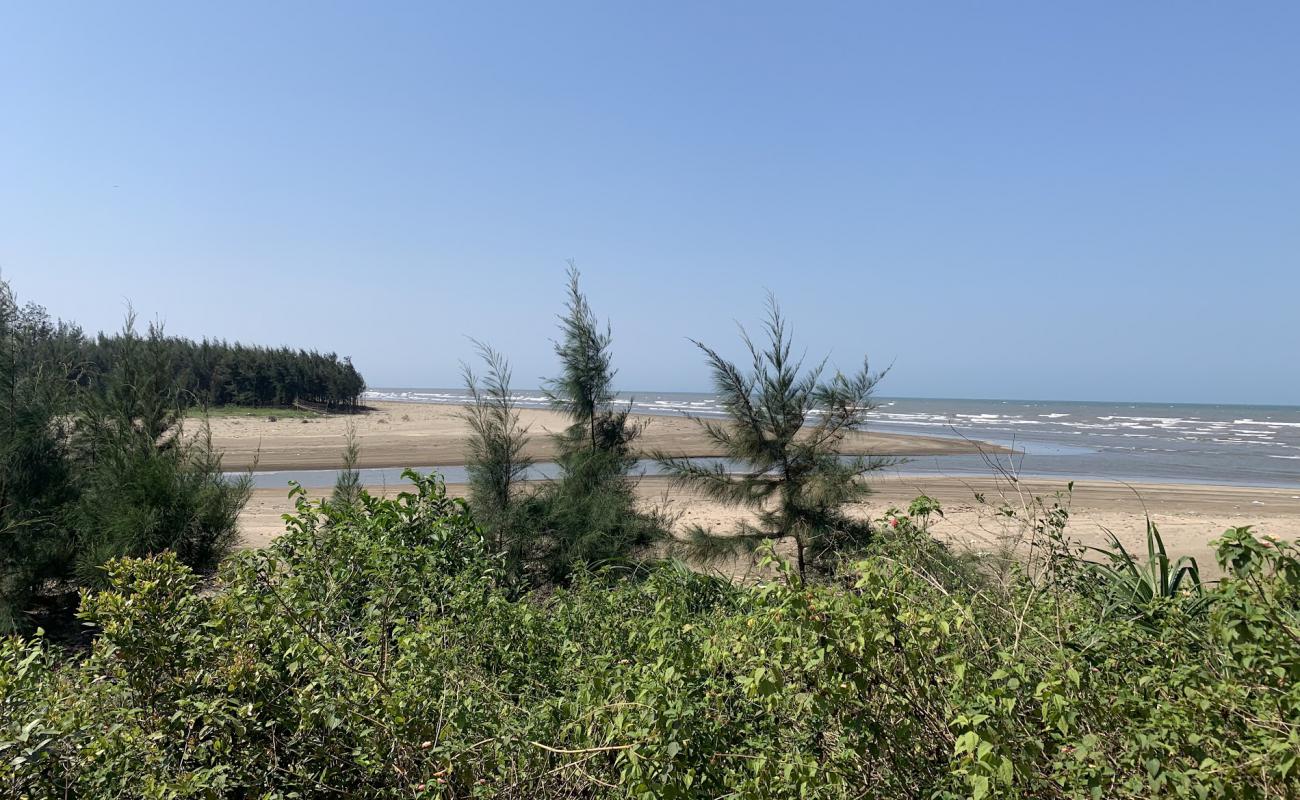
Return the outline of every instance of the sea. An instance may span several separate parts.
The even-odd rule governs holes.
[[[1300,488],[1300,406],[1216,405],[1161,403],[1050,401],[877,397],[878,407],[867,415],[869,431],[974,439],[1011,448],[1016,455],[998,457],[999,467],[1013,469],[1019,476],[1162,483],[1193,483]],[[716,395],[708,393],[670,393],[645,391],[620,395],[637,413],[718,418],[724,416]],[[932,456],[912,459],[890,469],[907,474],[964,475],[991,474],[994,468],[982,456]],[[468,401],[464,389],[426,388],[375,388],[366,393],[367,400],[459,405]],[[547,398],[539,391],[524,391],[514,397],[520,407],[547,407]]]

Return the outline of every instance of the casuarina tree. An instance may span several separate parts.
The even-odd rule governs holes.
[[[560,336],[554,347],[560,362],[560,376],[546,382],[546,392],[553,406],[570,418],[571,424],[555,438],[560,477],[546,486],[533,500],[531,516],[536,543],[545,555],[541,560],[548,580],[562,580],[576,564],[601,565],[621,562],[666,535],[666,525],[659,515],[638,510],[634,484],[630,476],[638,458],[631,445],[643,428],[629,417],[629,404],[620,403],[613,388],[612,335],[609,324],[601,325],[580,287],[578,270],[570,264],[566,310],[560,317]]]
[[[527,429],[520,421],[520,414],[510,387],[512,373],[508,360],[499,352],[482,342],[474,341],[476,349],[486,368],[485,374],[481,379],[468,364],[462,364],[462,375],[470,399],[462,413],[462,418],[469,424],[471,433],[467,443],[467,470],[469,482],[469,499],[477,520],[484,528],[495,554],[505,554],[510,565],[517,565],[522,558],[524,545],[517,519],[519,487],[532,462],[524,452],[528,442]]]
[[[867,413],[873,408],[872,393],[881,375],[871,372],[865,359],[858,372],[829,374],[826,361],[805,370],[803,358],[792,356],[792,339],[775,298],[769,295],[768,312],[763,328],[766,340],[760,346],[741,329],[750,364],[745,370],[705,344],[692,340],[705,354],[727,420],[695,419],[707,437],[725,455],[726,463],[705,464],[668,453],[655,453],[662,468],[681,486],[692,487],[717,502],[753,510],[757,519],[726,535],[696,526],[689,533],[688,550],[704,560],[753,551],[764,539],[792,541],[801,578],[812,568],[826,568],[836,553],[865,545],[871,535],[868,526],[845,513],[845,506],[862,500],[870,492],[862,477],[887,462],[863,455],[845,455],[847,435],[865,424]]]

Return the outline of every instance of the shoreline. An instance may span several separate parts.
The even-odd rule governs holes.
[[[461,406],[388,401],[371,401],[372,411],[356,415],[278,418],[273,414],[252,416],[222,415],[207,418],[214,448],[222,453],[224,469],[237,472],[253,467],[258,471],[313,470],[339,468],[349,424],[355,426],[360,451],[357,468],[385,468],[462,466],[466,463],[465,442],[470,430],[460,416]],[[1014,451],[999,445],[956,438],[868,431],[849,434],[845,454],[908,457],[991,454],[1004,456]],[[723,454],[702,436],[698,424],[684,416],[638,414],[631,418],[647,426],[639,442],[643,451],[663,450],[685,457],[715,457]],[[552,461],[556,452],[550,436],[568,425],[564,416],[550,410],[519,408],[521,423],[529,428],[531,439],[525,452],[537,462]],[[204,421],[200,417],[187,419],[191,427]]]

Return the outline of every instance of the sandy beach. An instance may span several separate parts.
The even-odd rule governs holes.
[[[338,466],[349,424],[355,427],[361,450],[358,467],[452,466],[465,464],[465,441],[470,429],[460,417],[460,406],[393,402],[372,403],[372,412],[354,415],[270,418],[262,416],[217,416],[209,421],[214,446],[223,453],[223,466],[234,471],[254,465],[261,470],[326,469]],[[845,452],[880,455],[927,456],[979,453],[980,445],[959,439],[866,432],[851,434]],[[690,457],[721,455],[700,433],[698,424],[684,417],[642,415],[634,418],[647,426],[639,442],[642,451],[662,450]],[[550,434],[563,430],[569,424],[560,414],[548,410],[520,409],[521,422],[529,428],[531,437],[528,454],[538,461],[550,460],[555,453]],[[988,453],[1007,452],[1001,447],[982,445]]]
[[[362,447],[360,467],[463,465],[466,429],[456,407],[426,404],[380,403],[374,412],[354,417],[287,418],[272,422],[257,417],[224,417],[211,420],[213,443],[224,452],[228,468],[242,468],[256,462],[260,469],[323,469],[337,466],[347,425],[354,424]],[[1260,532],[1286,539],[1300,531],[1300,490],[1185,484],[1129,484],[1101,481],[1078,481],[1069,500],[1071,511],[1070,535],[1088,545],[1101,546],[1109,529],[1127,546],[1145,551],[1145,515],[1149,513],[1159,526],[1172,555],[1192,555],[1213,575],[1211,541],[1232,525],[1254,525]],[[903,507],[920,493],[940,500],[946,515],[934,524],[934,533],[957,546],[983,551],[994,550],[1017,532],[994,508],[1003,502],[1018,508],[1032,495],[1048,497],[1066,489],[1066,481],[1024,480],[1014,484],[995,477],[909,476],[885,472],[871,477],[874,495],[853,513],[876,517],[892,506]],[[678,516],[680,525],[698,524],[725,529],[744,518],[747,512],[722,506],[670,485],[665,478],[647,477],[640,480],[639,491],[645,503],[663,505]],[[852,450],[883,455],[969,454],[979,449],[975,443],[943,438],[867,433],[854,437]],[[245,546],[263,546],[282,531],[281,515],[291,510],[284,489],[257,489],[240,519]],[[642,447],[661,448],[694,456],[717,455],[701,437],[695,424],[685,418],[651,417]],[[529,453],[544,460],[553,453],[547,434],[563,427],[563,419],[552,412],[524,409],[521,416],[534,434]],[[391,487],[369,487],[376,494],[397,490]],[[463,495],[464,486],[450,485],[452,495]]]

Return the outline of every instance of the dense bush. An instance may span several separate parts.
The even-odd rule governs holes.
[[[20,307],[6,283],[0,280],[0,633],[14,627],[13,607],[68,560],[67,515],[76,497],[64,450],[69,433],[66,415],[71,406],[73,391],[64,374],[73,354],[57,351],[61,334],[39,307]]]
[[[1296,795],[1300,707],[1300,564],[1292,547],[1230,530],[1218,548],[1227,577],[1194,609],[1173,598],[1156,599],[1143,620],[1100,615],[1102,601],[1021,570],[999,584],[931,540],[910,515],[893,513],[867,556],[824,584],[806,584],[787,566],[785,579],[747,587],[666,565],[642,574],[577,574],[568,588],[515,600],[502,590],[499,567],[463,504],[447,499],[435,477],[396,499],[310,506],[301,494],[284,538],[229,561],[210,592],[171,555],[113,563],[110,590],[85,596],[82,615],[101,634],[86,657],[68,661],[39,639],[9,638],[0,645],[0,791],[11,797],[826,797],[1272,797]]]

